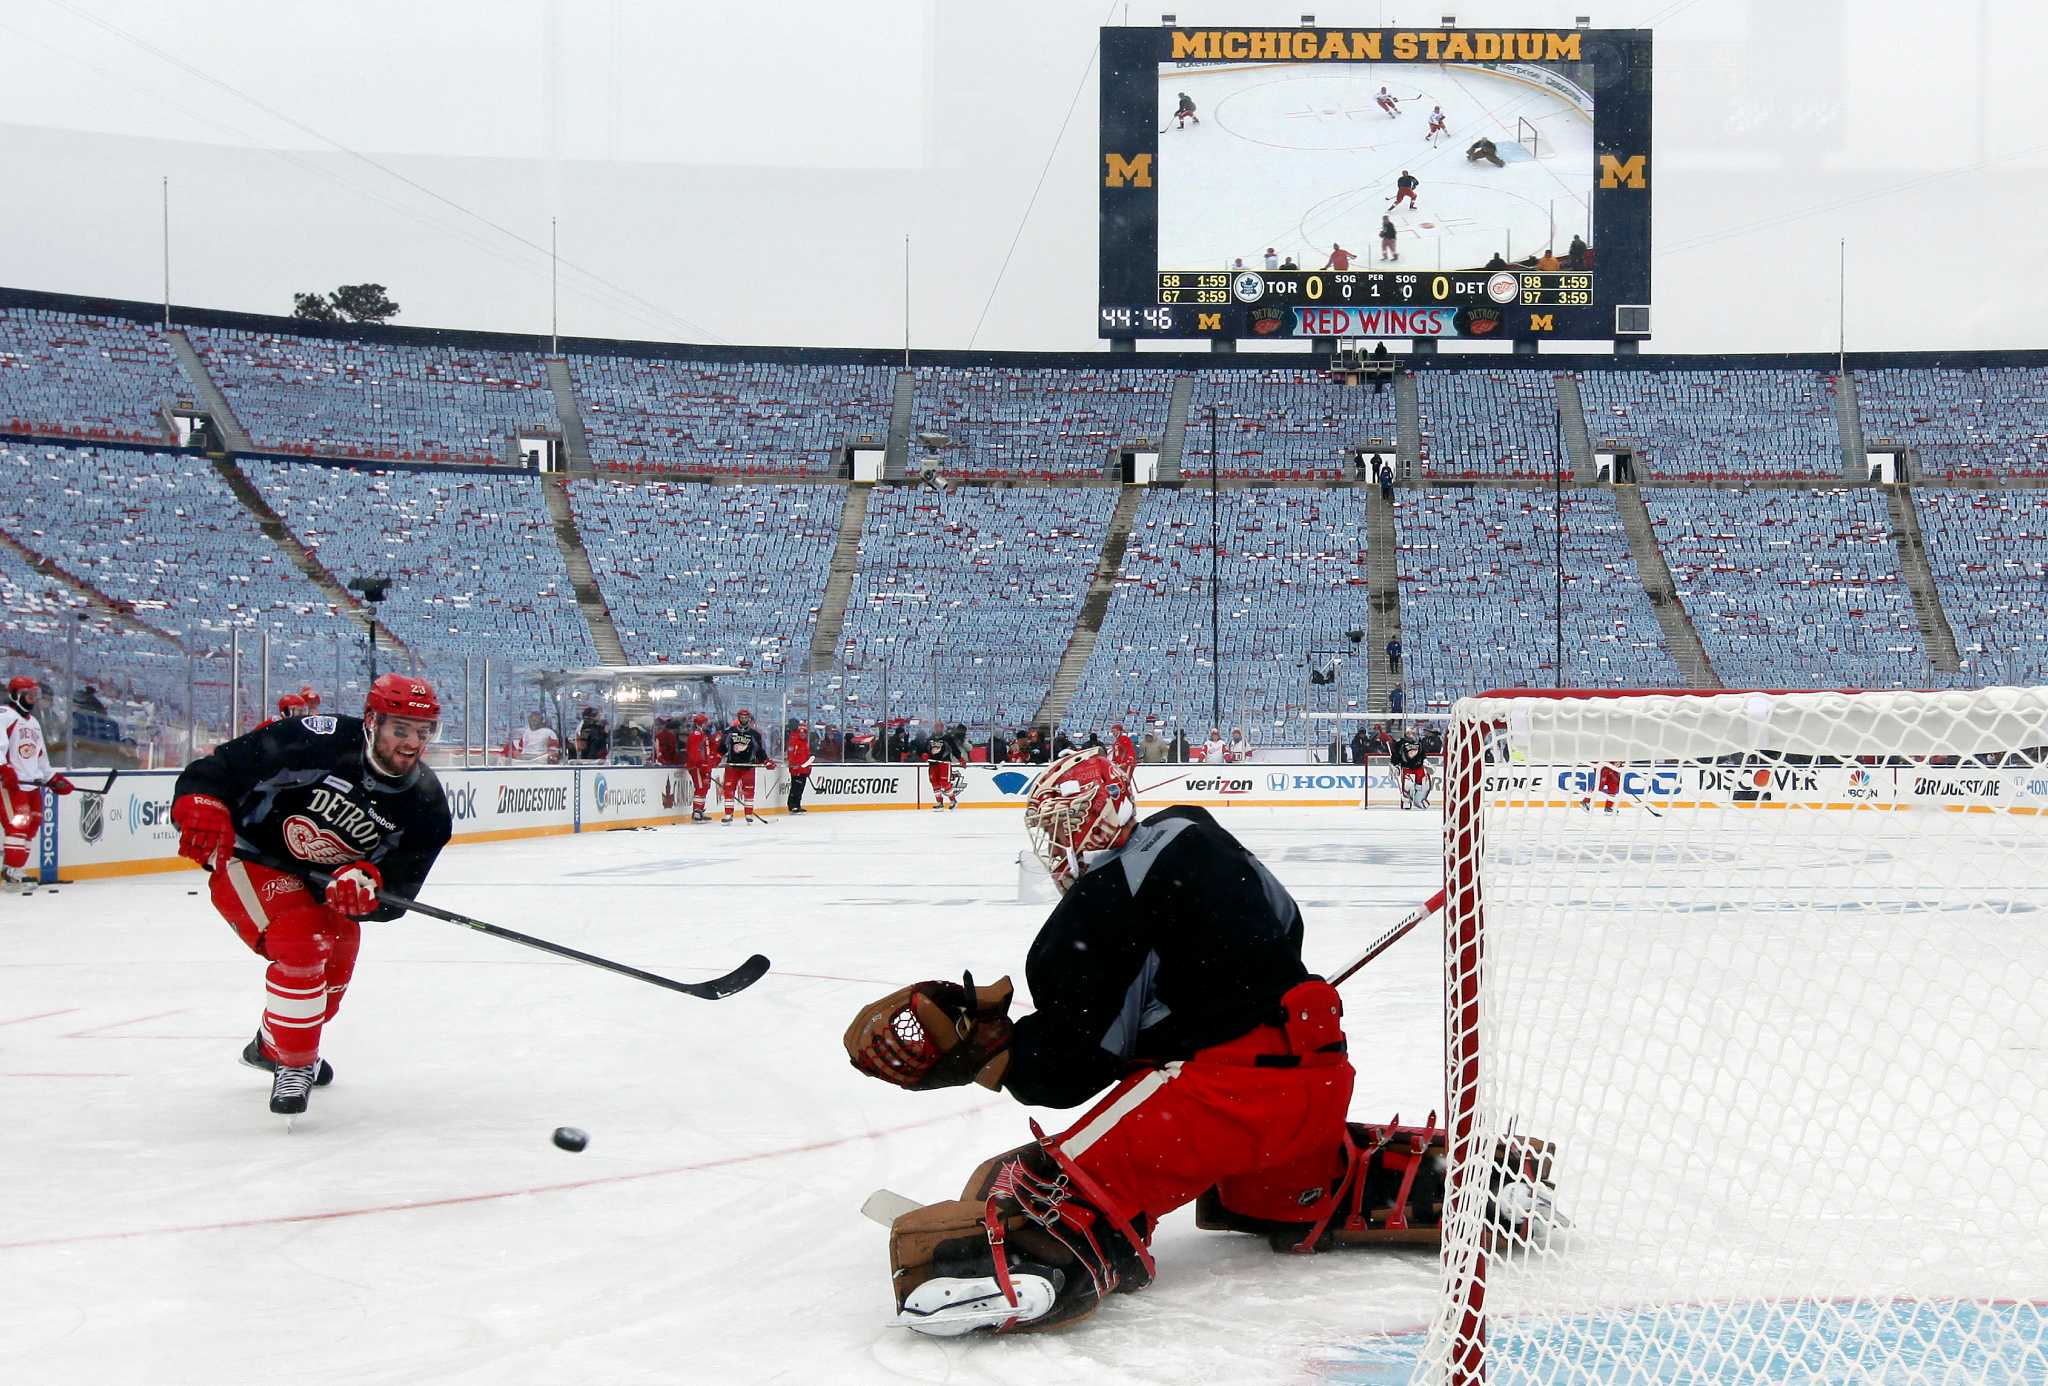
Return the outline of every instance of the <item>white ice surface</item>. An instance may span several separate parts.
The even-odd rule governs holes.
[[[266,1107],[267,1080],[234,1062],[261,1009],[261,971],[185,874],[83,884],[0,907],[0,1382],[220,1386],[330,1383],[1265,1382],[1314,1379],[1367,1330],[1426,1322],[1437,1290],[1433,1251],[1279,1257],[1254,1238],[1198,1232],[1185,1210],[1161,1226],[1158,1283],[1063,1334],[945,1343],[890,1327],[885,1235],[858,1212],[872,1188],[949,1198],[981,1158],[1028,1140],[1029,1109],[978,1089],[917,1096],[864,1080],[847,1067],[840,1036],[854,1008],[920,976],[1016,971],[1045,908],[1015,904],[1016,817],[990,812],[822,814],[761,827],[707,825],[451,849],[424,894],[430,901],[678,977],[709,977],[762,950],[776,969],[747,993],[707,1004],[421,918],[369,927],[350,997],[322,1047],[340,1073],[290,1135]],[[1335,969],[1430,891],[1441,874],[1436,813],[1240,810],[1223,815],[1303,902],[1310,966]],[[1346,987],[1362,1119],[1419,1118],[1441,1101],[1439,953],[1423,928]],[[564,1154],[548,1138],[565,1123],[592,1133],[586,1153]]]
[[[1594,169],[1592,125],[1557,95],[1474,68],[1407,64],[1290,64],[1161,72],[1160,125],[1168,127],[1180,90],[1195,98],[1202,122],[1159,134],[1159,266],[1161,270],[1223,269],[1238,257],[1257,270],[1269,245],[1307,270],[1322,267],[1334,241],[1359,255],[1358,269],[1396,268],[1379,261],[1379,225],[1404,168],[1419,178],[1419,208],[1394,211],[1403,270],[1477,268],[1498,250],[1519,258],[1553,246],[1562,257],[1573,235],[1587,233]],[[1463,151],[1482,134],[1504,145],[1516,137],[1517,116],[1531,120],[1543,135],[1539,159],[1511,159],[1504,168],[1467,162]],[[1382,85],[1404,98],[1398,118],[1386,116],[1372,99]],[[1431,105],[1444,108],[1449,134],[1425,143]]]

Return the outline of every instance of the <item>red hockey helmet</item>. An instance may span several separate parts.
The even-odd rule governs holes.
[[[40,685],[34,677],[26,675],[18,675],[11,677],[6,688],[9,702],[25,712],[34,706],[39,697]],[[24,702],[23,694],[36,695]]]
[[[441,716],[441,706],[431,686],[422,679],[393,672],[381,675],[375,680],[365,699],[364,716],[377,713],[438,722]]]
[[[278,697],[277,706],[279,716],[287,718],[305,715],[308,710],[304,697],[299,693],[287,692]]]
[[[321,696],[312,686],[302,686],[298,696],[307,712],[317,711],[321,704]]]
[[[701,727],[709,724],[709,719],[707,714],[701,711],[694,714],[692,721],[693,725]]]
[[[745,707],[739,707],[735,713],[735,721],[752,721],[752,716],[750,709]]]
[[[1136,821],[1137,803],[1129,777],[1100,746],[1065,753],[1046,766],[1028,789],[1024,824],[1032,847],[1062,892],[1068,890],[1084,869],[1083,855],[1119,846],[1127,839]]]

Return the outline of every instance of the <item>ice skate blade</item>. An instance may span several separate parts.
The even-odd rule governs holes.
[[[1025,1273],[1012,1275],[1012,1286],[1018,1302],[1011,1304],[993,1276],[932,1279],[912,1290],[894,1321],[899,1325],[928,1336],[957,1337],[981,1329],[996,1329],[1013,1320],[1021,1324],[1040,1318],[1052,1309],[1056,1291],[1051,1282],[1042,1276]]]

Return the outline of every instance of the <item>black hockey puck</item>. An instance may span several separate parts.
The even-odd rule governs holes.
[[[552,1138],[555,1145],[565,1151],[580,1152],[586,1148],[589,1138],[586,1132],[578,1128],[565,1126],[554,1129]]]

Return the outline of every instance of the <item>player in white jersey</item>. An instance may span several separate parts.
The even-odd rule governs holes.
[[[1379,108],[1390,117],[1397,117],[1400,113],[1399,98],[1390,92],[1384,84],[1379,90],[1374,99]]]
[[[33,677],[18,674],[9,681],[6,702],[0,705],[0,747],[4,747],[4,758],[0,758],[0,826],[4,826],[4,871],[0,871],[0,883],[8,893],[32,893],[36,882],[25,873],[29,851],[42,824],[42,790],[45,786],[59,795],[72,793],[72,785],[64,776],[52,772],[41,728],[34,714],[39,698],[39,686]]]
[[[1448,135],[1446,119],[1440,105],[1433,107],[1429,120],[1428,130],[1425,137],[1426,142],[1433,143],[1437,135]]]

